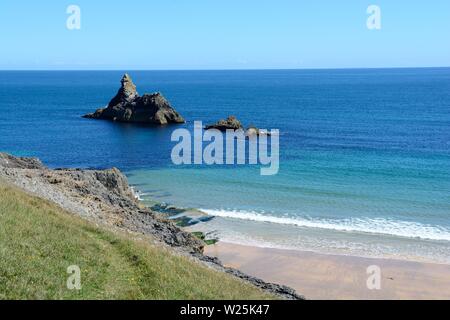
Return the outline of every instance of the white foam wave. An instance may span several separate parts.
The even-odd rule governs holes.
[[[296,217],[281,217],[254,212],[233,210],[220,210],[200,209],[209,215],[220,217],[244,220],[271,223],[290,225],[301,227],[314,228],[348,232],[356,232],[385,235],[432,240],[443,240],[450,241],[450,230],[443,227],[423,224],[415,222],[381,218],[360,218],[338,219],[324,219]]]

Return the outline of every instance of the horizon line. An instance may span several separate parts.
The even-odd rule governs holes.
[[[150,69],[122,68],[100,69],[0,69],[0,72],[40,72],[44,71],[53,72],[74,72],[97,71],[291,71],[314,70],[365,70],[388,69],[443,69],[450,68],[450,66],[419,66],[417,67],[341,67],[329,68],[325,67],[298,68],[249,68],[245,69],[233,68],[226,68],[222,69],[218,68],[205,69],[201,68],[197,69]]]

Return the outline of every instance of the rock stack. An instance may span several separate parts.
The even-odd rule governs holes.
[[[206,130],[211,129],[216,129],[221,131],[225,131],[228,129],[236,130],[243,129],[243,127],[240,121],[235,118],[237,117],[231,116],[230,116],[226,119],[222,119],[217,122],[214,124],[207,125],[205,128]]]
[[[172,108],[168,101],[159,93],[139,95],[131,78],[128,74],[125,74],[121,81],[121,86],[116,95],[109,103],[107,107],[96,110],[95,112],[84,115],[85,118],[100,119],[123,122],[144,123],[160,125],[164,125],[172,123],[184,123],[185,121],[181,115],[176,110]]]

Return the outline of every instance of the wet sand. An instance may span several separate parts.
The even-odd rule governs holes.
[[[295,289],[308,299],[450,299],[450,265],[417,262],[389,259],[380,259],[320,254],[300,251],[253,247],[220,242],[215,245],[206,247],[205,254],[212,256],[216,256],[227,266],[233,267],[269,282],[287,285]],[[367,268],[374,265],[380,267],[380,289],[368,290],[367,281],[371,274],[367,274]]]

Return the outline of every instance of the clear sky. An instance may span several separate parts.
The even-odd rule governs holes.
[[[0,0],[0,69],[210,69],[307,68],[398,67],[450,66],[450,0],[367,0],[131,0],[123,1],[109,0],[39,0]],[[373,3],[381,8],[381,30],[369,30],[366,25],[367,7]],[[66,10],[73,3],[81,8],[81,30],[69,30],[66,26],[67,15]]]

